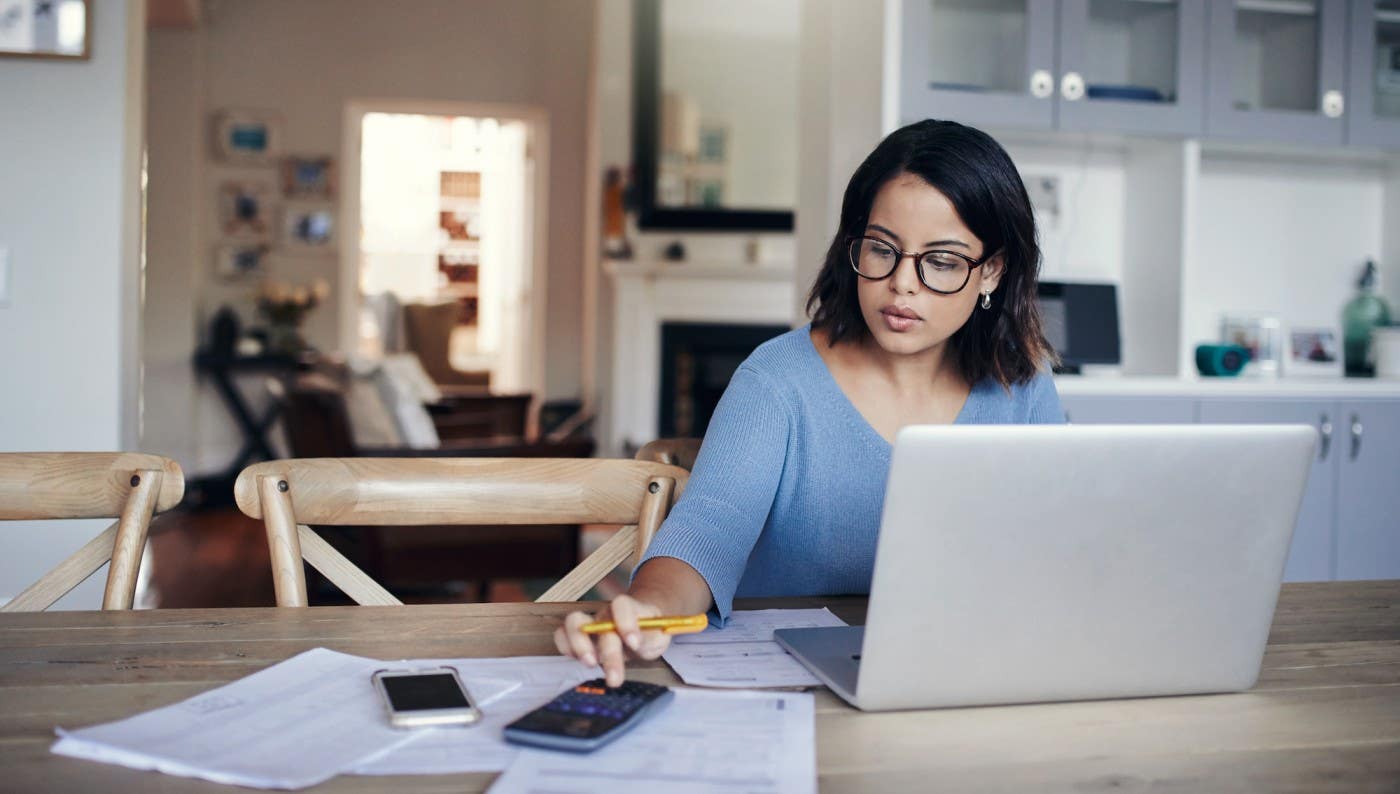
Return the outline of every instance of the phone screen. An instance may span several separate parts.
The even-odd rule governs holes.
[[[419,675],[381,677],[381,681],[394,711],[407,711],[464,708],[471,706],[453,676],[444,672]]]

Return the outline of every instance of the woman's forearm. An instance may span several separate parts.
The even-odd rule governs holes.
[[[635,599],[653,605],[668,615],[687,615],[707,612],[713,602],[712,594],[706,581],[694,568],[679,559],[668,557],[656,557],[643,564],[636,573],[627,593]]]

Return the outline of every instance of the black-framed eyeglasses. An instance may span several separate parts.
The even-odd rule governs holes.
[[[988,261],[994,254],[988,254],[978,259],[950,250],[931,250],[920,252],[904,251],[881,239],[867,236],[851,237],[848,242],[848,254],[851,265],[859,276],[872,280],[880,280],[890,277],[905,257],[913,257],[917,265],[916,272],[921,283],[930,290],[942,294],[954,294],[960,292],[969,282],[972,270]]]

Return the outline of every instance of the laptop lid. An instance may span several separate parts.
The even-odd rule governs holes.
[[[856,692],[856,706],[874,710],[1247,690],[1256,681],[1316,437],[1309,426],[1178,426],[925,426],[905,428],[897,437],[887,489]]]

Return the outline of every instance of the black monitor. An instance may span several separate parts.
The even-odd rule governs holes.
[[[1047,339],[1061,358],[1061,365],[1055,372],[1078,373],[1083,364],[1120,364],[1121,356],[1116,286],[1108,283],[1097,283],[1040,281],[1038,287],[1038,299]]]

